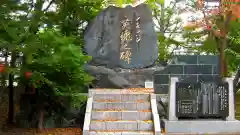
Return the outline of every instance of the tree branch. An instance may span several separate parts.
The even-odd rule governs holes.
[[[170,15],[168,19],[167,23],[164,29],[163,30],[164,34],[168,28],[170,24],[170,22],[172,15]],[[171,10],[174,10],[175,6],[176,8],[176,3],[175,3],[172,8]]]
[[[51,0],[51,1],[48,5],[43,11],[44,12],[46,12],[55,1],[56,0]]]

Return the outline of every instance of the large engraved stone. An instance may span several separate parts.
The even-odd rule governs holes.
[[[152,65],[158,57],[157,38],[154,28],[151,12],[150,8],[145,4],[141,4],[140,6],[134,7],[129,6],[125,8],[120,8],[111,6],[100,12],[93,22],[87,28],[85,34],[85,51],[94,58],[91,64],[98,65],[104,65],[105,67],[112,68],[118,67],[123,68],[143,68]]]

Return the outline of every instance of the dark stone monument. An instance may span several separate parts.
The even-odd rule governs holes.
[[[92,57],[92,61],[86,65],[85,69],[89,73],[96,78],[96,79],[92,88],[113,88],[117,89],[122,88],[143,88],[146,80],[152,80],[152,75],[155,70],[164,68],[160,65],[156,67],[155,62],[158,58],[157,34],[154,29],[154,24],[152,18],[152,12],[147,4],[141,4],[135,7],[129,6],[125,8],[110,6],[99,13],[93,21],[87,27],[84,37],[85,44],[84,45],[85,52]]]
[[[85,50],[87,54],[93,56],[92,65],[102,65],[108,68],[123,68],[127,69],[132,68],[143,68],[154,64],[158,57],[157,36],[155,32],[152,17],[152,12],[147,4],[141,4],[135,7],[129,6],[125,8],[121,8],[113,6],[110,6],[102,11],[98,15],[92,23],[88,26],[84,36],[85,42]]]
[[[228,83],[215,82],[207,83],[189,83],[177,82],[176,85],[176,115],[179,119],[182,118],[198,118],[196,119],[202,118],[206,119],[207,118],[225,118],[229,115],[228,100],[229,92],[228,87]]]

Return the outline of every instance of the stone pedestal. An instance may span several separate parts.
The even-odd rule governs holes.
[[[210,134],[215,133],[213,134],[222,133],[226,133],[230,134],[233,133],[240,132],[240,122],[238,121],[232,121],[214,120],[216,119],[211,120],[207,119],[209,120],[192,120],[176,121],[172,121],[166,120],[165,123],[165,129],[167,133],[173,133],[192,134]]]

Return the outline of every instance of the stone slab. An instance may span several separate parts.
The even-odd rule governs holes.
[[[102,92],[102,94],[94,94],[93,99],[95,100],[93,101],[102,100],[120,100],[124,102],[125,101],[129,101],[144,100],[149,100],[150,98],[150,94],[142,94],[138,93],[130,94],[120,94],[122,93],[114,94],[109,94]]]
[[[120,110],[118,109],[131,111],[142,110],[150,110],[151,108],[151,106],[150,101],[146,101],[144,102],[106,102],[108,103],[104,102],[93,102],[93,110]]]
[[[122,133],[120,132],[95,132],[93,131],[88,134],[90,135],[122,135]]]
[[[124,110],[131,110],[129,111],[133,110],[137,110],[137,103],[135,102],[129,102],[126,104],[124,104],[123,108],[124,106]]]
[[[138,130],[141,130],[150,131],[154,129],[154,127],[153,123],[143,122],[139,123],[138,124]]]
[[[122,132],[122,134],[120,135],[154,135],[154,133],[148,132]]]
[[[101,131],[110,130],[127,131],[153,131],[153,126],[154,126],[152,122],[136,121],[107,121],[103,122],[97,121],[92,121],[90,125],[90,130],[94,130],[94,131],[98,130]]]
[[[90,130],[106,130],[106,123],[105,122],[91,121],[90,126]]]
[[[92,115],[92,120],[104,120],[108,119],[109,121],[109,119],[114,120],[150,120],[152,119],[152,115],[151,112],[147,112],[131,111],[120,111],[122,112],[116,111],[93,111],[91,117]]]
[[[165,121],[165,127],[166,133],[174,133],[193,134],[202,134],[206,133],[211,134],[230,133],[233,133],[240,132],[240,121],[232,121],[214,120],[193,120],[191,121]]]
[[[92,114],[92,118],[91,116],[92,120],[121,120],[122,118],[122,113],[120,112],[106,111],[93,111]]]
[[[154,135],[154,133],[148,132],[93,132],[93,131],[88,134],[90,135]]]
[[[138,129],[138,122],[136,121],[127,121],[123,122],[119,121],[121,122],[106,122],[106,130],[125,130],[125,131],[127,130],[131,131],[131,130],[133,131],[137,131]]]

